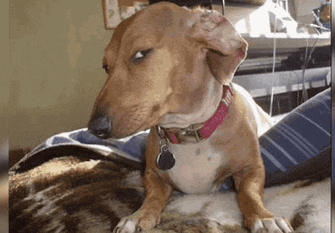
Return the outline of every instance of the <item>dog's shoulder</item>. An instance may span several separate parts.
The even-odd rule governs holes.
[[[237,111],[242,112],[239,114],[245,114],[247,115],[250,122],[254,122],[257,126],[258,136],[260,136],[270,128],[274,125],[274,121],[271,119],[270,115],[263,110],[255,101],[249,92],[246,90],[241,86],[233,82],[232,86],[234,93],[234,101],[238,102],[239,109]]]

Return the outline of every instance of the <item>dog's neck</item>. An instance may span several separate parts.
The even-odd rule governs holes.
[[[222,85],[218,83],[216,79],[212,78],[210,81],[208,88],[208,91],[206,95],[202,100],[199,107],[196,111],[189,114],[177,114],[179,113],[168,114],[164,117],[163,121],[159,126],[166,128],[185,128],[193,124],[196,124],[204,122],[211,118],[216,111],[220,102],[222,98],[223,88],[222,90]]]

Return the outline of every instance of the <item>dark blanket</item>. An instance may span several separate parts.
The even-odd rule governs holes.
[[[120,218],[131,214],[141,206],[144,196],[142,169],[136,169],[123,162],[119,163],[110,159],[97,159],[95,154],[91,152],[84,155],[62,151],[62,155],[22,173],[11,173],[10,178],[10,197],[9,224],[10,232],[44,233],[49,232],[110,232],[117,223]],[[176,192],[163,214],[161,223],[150,232],[171,232],[247,232],[243,225],[243,220],[238,208],[234,192],[227,191],[219,193],[204,195],[184,195]],[[314,232],[309,229],[316,229],[320,232],[329,232],[330,225],[330,183],[328,179],[314,183],[312,182],[300,184],[295,183],[284,186],[269,188],[265,190],[265,203],[269,209],[278,215],[286,216],[291,222],[295,229],[303,229],[299,232]],[[91,153],[93,159],[89,159]]]

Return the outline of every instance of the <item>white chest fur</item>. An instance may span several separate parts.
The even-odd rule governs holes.
[[[215,146],[211,145],[210,139],[197,143],[183,144],[169,144],[169,151],[174,154],[175,160],[175,165],[170,170],[166,171],[174,185],[181,191],[188,193],[204,193],[214,191],[216,188],[214,184],[218,171],[217,170],[225,162],[224,153],[214,150]],[[162,127],[169,128],[184,128],[190,125],[207,121],[216,111],[222,97],[223,86],[218,83],[216,79],[211,78],[207,86],[207,93],[200,102],[198,108],[193,112],[189,114],[167,114],[161,124]]]
[[[169,145],[169,149],[174,155],[176,161],[174,167],[167,171],[168,175],[175,186],[181,191],[187,193],[204,193],[211,192],[215,191],[217,187],[213,183],[217,175],[218,169],[224,162],[224,156],[222,153],[216,152],[210,144],[209,140],[205,140],[205,141],[197,143],[193,143],[184,145],[177,144]]]

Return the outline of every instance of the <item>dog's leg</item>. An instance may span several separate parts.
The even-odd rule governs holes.
[[[145,199],[140,209],[133,214],[127,217],[121,219],[117,226],[116,226],[113,233],[126,233],[145,232],[153,227],[160,222],[161,213],[166,206],[168,198],[171,196],[173,189],[165,180],[160,177],[155,169],[156,167],[155,162],[159,149],[159,138],[157,133],[150,133],[148,139],[147,149],[146,154],[146,168],[144,176],[146,195]]]
[[[244,216],[245,226],[249,228],[252,233],[260,233],[264,232],[273,233],[286,233],[293,232],[292,228],[286,219],[280,217],[276,217],[264,207],[263,201],[264,183],[265,172],[264,171],[264,167],[260,162],[259,165],[245,170],[233,176],[238,194],[238,201],[241,211]]]
[[[127,233],[144,232],[152,228],[160,222],[161,213],[166,205],[167,201],[170,196],[172,192],[173,188],[160,178],[157,174],[153,169],[147,169],[145,175],[145,179],[146,197],[140,209],[133,214],[127,217],[122,218],[118,224],[115,228],[113,232],[116,233]]]

